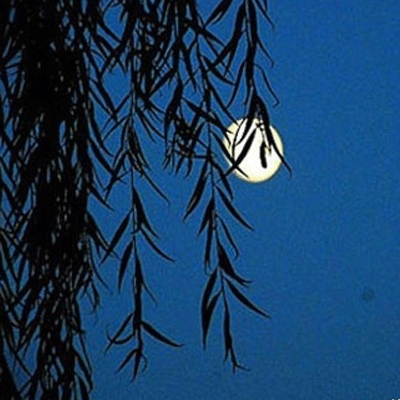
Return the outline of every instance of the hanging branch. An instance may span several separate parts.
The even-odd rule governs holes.
[[[160,256],[169,261],[174,261],[158,247],[154,240],[158,237],[149,221],[144,207],[134,183],[134,177],[137,173],[146,176],[145,171],[148,166],[138,138],[133,126],[133,118],[128,118],[124,127],[119,153],[119,157],[116,161],[119,169],[130,176],[131,208],[122,220],[111,240],[108,250],[103,258],[103,262],[110,256],[126,230],[131,225],[131,237],[123,251],[118,272],[118,288],[121,292],[123,282],[126,275],[131,261],[133,270],[132,279],[132,301],[133,309],[127,315],[116,332],[111,338],[108,334],[109,343],[106,349],[107,352],[113,345],[129,345],[130,349],[119,366],[118,372],[127,366],[129,362],[133,361],[132,380],[136,378],[139,372],[147,368],[148,360],[144,353],[144,333],[161,342],[173,347],[181,346],[165,336],[144,319],[143,295],[144,291],[155,301],[154,297],[145,280],[142,263],[139,254],[138,241],[140,237]]]
[[[91,365],[86,354],[81,307],[81,294],[96,308],[101,300],[96,281],[102,282],[97,266],[110,258],[119,258],[118,287],[122,291],[125,276],[132,276],[132,307],[109,343],[130,345],[120,370],[133,361],[133,379],[147,364],[144,348],[146,335],[173,347],[179,346],[145,319],[144,293],[151,293],[146,284],[142,253],[151,250],[166,260],[171,259],[159,246],[157,237],[134,177],[141,176],[164,200],[169,201],[153,178],[142,144],[143,135],[164,145],[164,167],[178,173],[184,169],[186,176],[200,172],[184,216],[185,220],[205,203],[198,233],[205,236],[204,269],[209,274],[202,300],[203,345],[217,304],[222,307],[226,358],[230,359],[234,370],[240,367],[233,344],[231,298],[264,317],[269,317],[242,293],[248,282],[237,271],[231,259],[240,252],[224,216],[229,215],[246,227],[250,226],[233,204],[233,192],[229,182],[230,174],[247,154],[254,137],[249,124],[255,117],[264,123],[267,146],[275,149],[286,167],[291,170],[275,144],[269,128],[268,106],[260,93],[266,93],[276,105],[278,101],[262,65],[273,62],[260,33],[260,20],[272,26],[266,0],[220,0],[206,19],[201,15],[195,0],[111,0],[107,2],[72,0],[3,0],[0,7],[0,298],[0,382],[10,382],[11,398],[43,398],[88,399],[93,386]],[[127,187],[131,196],[131,209],[116,225],[115,234],[107,240],[88,205],[92,198],[111,212],[110,196],[115,187]],[[244,135],[245,144],[235,161],[228,153],[223,143],[227,123],[236,120],[229,108],[238,102],[243,105],[243,114],[247,119]],[[108,74],[116,69],[127,78],[126,91],[119,97],[106,84]],[[228,39],[218,34],[218,23],[231,15],[234,22]],[[19,387],[10,377],[13,371],[8,354],[25,375],[25,381]],[[120,29],[111,29],[107,13],[112,9],[120,13]],[[115,151],[110,148],[108,140],[118,135],[120,145]],[[220,164],[221,152],[233,166],[227,170]],[[34,362],[28,362],[27,354],[34,354]],[[224,97],[221,87],[229,90],[229,95]]]
[[[14,390],[10,398],[35,399],[39,396],[50,398],[87,399],[92,388],[92,373],[83,338],[84,333],[80,309],[80,298],[83,293],[97,308],[99,297],[94,281],[97,272],[92,250],[105,251],[107,244],[93,217],[88,210],[88,199],[91,194],[99,198],[94,170],[94,160],[107,164],[96,144],[96,134],[99,130],[91,96],[93,90],[89,75],[91,68],[98,68],[85,39],[87,33],[96,29],[96,15],[81,8],[80,2],[4,1],[2,13],[1,70],[2,101],[1,128],[0,132],[2,189],[1,214],[1,244],[5,262],[1,264],[1,282],[6,318],[0,318],[0,362],[0,381],[7,380],[12,368],[6,364],[6,348],[26,377],[25,382]],[[111,107],[101,83],[95,85],[100,93],[97,100]],[[90,6],[98,9],[98,2],[92,1]],[[30,353],[31,362],[24,357]]]

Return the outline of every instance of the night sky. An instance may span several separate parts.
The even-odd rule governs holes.
[[[100,311],[86,319],[87,338],[94,369],[94,399],[187,400],[241,399],[296,400],[324,399],[379,400],[400,398],[400,241],[398,236],[400,211],[400,115],[399,111],[400,97],[400,2],[396,0],[309,0],[305,1],[269,0],[270,14],[277,28],[263,27],[267,44],[275,61],[275,68],[268,70],[271,83],[281,102],[279,106],[270,109],[272,123],[280,132],[293,176],[283,168],[268,182],[253,184],[231,177],[237,207],[254,227],[254,233],[229,220],[242,253],[236,265],[240,273],[253,281],[246,294],[273,317],[267,321],[232,301],[234,338],[239,360],[251,370],[233,375],[229,362],[223,363],[222,317],[219,312],[214,316],[207,351],[202,350],[199,304],[206,280],[202,264],[204,240],[196,235],[202,213],[198,211],[184,223],[182,217],[197,177],[174,176],[162,170],[156,146],[149,143],[145,151],[153,162],[153,176],[172,201],[169,206],[143,185],[142,194],[147,200],[145,209],[161,237],[159,245],[176,259],[175,264],[166,263],[149,251],[142,254],[144,270],[149,284],[157,298],[157,307],[148,299],[145,316],[160,330],[185,346],[179,349],[170,348],[149,339],[145,348],[150,368],[134,382],[130,384],[131,370],[115,373],[127,349],[113,349],[104,356],[106,328],[112,334],[130,309],[129,278],[121,296],[116,291],[118,260],[108,262],[100,269],[113,292],[104,290]],[[112,199],[118,217],[124,216],[127,199],[117,193]],[[110,235],[114,232],[118,219],[103,215],[101,222]],[[231,110],[238,119],[243,117],[238,107]],[[232,23],[228,21],[220,27],[230,31]]]

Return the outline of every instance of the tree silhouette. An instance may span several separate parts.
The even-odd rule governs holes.
[[[119,290],[126,275],[131,273],[133,306],[109,341],[109,346],[125,344],[127,351],[119,369],[131,364],[133,378],[147,366],[144,332],[167,345],[180,346],[143,318],[145,293],[152,295],[146,283],[141,253],[154,250],[160,257],[171,260],[161,247],[136,182],[138,176],[142,176],[161,197],[167,198],[153,179],[142,143],[145,135],[164,145],[164,166],[176,173],[184,169],[186,175],[200,171],[183,219],[187,219],[209,193],[197,233],[205,236],[204,265],[207,281],[201,301],[201,318],[204,347],[213,312],[218,304],[222,308],[225,355],[235,369],[242,368],[236,356],[230,320],[231,311],[227,293],[253,311],[268,318],[267,314],[251,302],[242,292],[249,282],[238,274],[232,262],[232,255],[238,256],[239,250],[224,218],[229,213],[244,226],[251,228],[235,208],[229,177],[249,149],[254,135],[246,125],[246,144],[234,163],[222,142],[228,122],[235,120],[228,109],[240,101],[248,121],[258,117],[265,125],[265,141],[274,146],[266,103],[261,93],[267,93],[272,103],[278,101],[270,85],[263,64],[272,62],[257,26],[263,19],[273,28],[265,0],[221,0],[209,13],[201,12],[195,0],[29,0],[2,0],[0,7],[1,50],[0,181],[1,220],[0,233],[0,386],[6,399],[88,399],[92,388],[91,364],[86,352],[81,309],[82,294],[96,310],[100,299],[98,266],[111,256],[118,260],[118,284]],[[110,239],[106,238],[89,205],[91,198],[110,210],[109,197],[116,185],[125,188],[131,200],[130,210],[116,225],[116,230]],[[124,92],[118,99],[110,90],[106,80],[111,73],[119,73],[128,81]],[[218,24],[229,16],[234,22],[230,35],[224,39],[218,32]],[[16,367],[25,374],[25,382],[17,382],[12,375]],[[232,167],[227,170],[219,162],[221,152],[231,161]],[[33,355],[34,365],[27,364],[27,354]],[[108,144],[118,138],[118,149]],[[116,248],[123,243],[122,252],[117,255]]]

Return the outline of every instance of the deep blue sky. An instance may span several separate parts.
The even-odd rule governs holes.
[[[152,194],[146,208],[163,239],[160,243],[178,262],[169,266],[153,256],[146,256],[144,264],[149,283],[159,300],[156,308],[149,302],[146,309],[150,320],[170,336],[186,345],[180,350],[171,349],[148,340],[147,352],[150,362],[148,371],[133,384],[129,383],[130,371],[114,374],[124,354],[118,350],[103,355],[106,325],[112,332],[127,312],[130,300],[128,282],[124,286],[127,293],[121,297],[105,293],[100,312],[87,323],[90,350],[95,370],[95,388],[92,399],[200,400],[285,399],[335,399],[370,400],[400,398],[400,241],[398,236],[400,210],[399,159],[400,139],[399,87],[400,81],[400,2],[396,0],[310,0],[304,1],[270,0],[270,13],[276,25],[275,32],[265,28],[267,41],[276,64],[269,76],[282,104],[271,111],[272,122],[281,133],[287,158],[294,171],[292,179],[283,168],[270,182],[251,185],[232,177],[236,204],[256,230],[250,233],[237,226],[236,237],[241,244],[242,256],[237,265],[241,273],[254,282],[247,294],[273,317],[268,322],[245,310],[238,304],[231,304],[236,313],[233,323],[238,356],[252,371],[232,375],[230,365],[222,363],[223,345],[220,320],[216,317],[210,333],[209,349],[205,352],[201,348],[199,303],[206,279],[202,267],[203,240],[196,237],[200,213],[183,225],[182,214],[195,182],[162,174],[154,175],[174,203],[169,208]],[[117,263],[110,262],[103,271],[114,290]],[[122,216],[124,198],[114,200]]]

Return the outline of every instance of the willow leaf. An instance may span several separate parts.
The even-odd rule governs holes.
[[[261,315],[266,318],[271,318],[268,314],[255,305],[240,292],[231,282],[227,281],[228,284],[231,291],[238,300],[247,307],[253,311]]]
[[[220,179],[231,199],[233,199],[233,192],[230,185],[228,180],[223,170],[219,164],[215,162],[213,162],[213,167],[215,167],[217,169]]]
[[[243,25],[245,21],[245,3],[242,3],[239,7],[237,13],[235,24],[234,32],[232,36],[231,42],[233,46],[233,50],[230,55],[230,57],[226,66],[226,71],[228,72],[232,63],[235,54],[239,46],[238,47],[243,31]]]
[[[188,204],[186,212],[184,218],[184,220],[191,214],[196,207],[200,200],[204,190],[207,178],[206,174],[207,170],[208,163],[207,159],[204,163],[197,182],[196,186]]]
[[[219,194],[223,202],[232,215],[243,225],[250,230],[253,230],[253,227],[247,222],[244,219],[234,207],[231,202],[220,188],[217,188]]]
[[[204,57],[204,59],[210,72],[217,78],[224,82],[225,83],[231,85],[233,84],[233,82],[227,79],[217,68],[208,57]]]
[[[228,228],[223,220],[224,219],[220,219],[221,224],[223,228],[225,234],[235,253],[235,257],[236,259],[239,255],[239,250]]]
[[[213,125],[218,127],[221,131],[225,131],[225,127],[220,120],[214,113],[210,113],[204,110],[200,107],[199,107],[192,102],[186,99],[185,100],[185,101],[189,107],[193,111],[201,117],[206,121]]]
[[[259,154],[261,165],[263,168],[267,168],[267,161],[265,153],[266,151],[266,147],[267,147],[264,141],[263,141],[261,145],[260,144]]]
[[[100,94],[104,100],[107,106],[114,116],[116,115],[116,113],[114,103],[106,90],[104,86],[100,81],[96,80],[94,82]]]
[[[138,349],[136,348],[134,349],[132,349],[127,355],[123,361],[119,366],[117,370],[117,372],[120,372],[127,364],[138,351]]]
[[[221,20],[228,10],[232,2],[232,0],[222,0],[214,9],[209,17],[206,22],[206,24],[213,23],[211,22],[216,23]]]
[[[83,400],[89,400],[89,392],[84,381],[81,377],[77,377],[80,379],[78,379],[79,383],[80,391],[81,396],[79,397]]]
[[[108,350],[123,333],[127,327],[133,315],[133,312],[132,312],[130,313],[129,313],[121,324],[117,331],[113,337],[109,337],[107,333],[107,337],[109,341],[109,343],[107,346],[105,350],[106,353]]]
[[[263,3],[265,4],[261,4],[260,0],[255,0],[256,3],[259,8],[265,19],[270,25],[273,31],[275,29],[275,25],[271,19],[268,14],[268,5],[266,0],[263,0]]]
[[[165,116],[164,128],[165,134],[167,133],[169,126],[172,120],[175,116],[182,98],[183,89],[183,85],[181,80],[179,80],[174,91],[172,98],[166,109]]]
[[[203,231],[207,224],[212,224],[213,218],[213,214],[215,207],[214,203],[214,199],[212,197],[209,202],[204,213],[204,214],[198,233],[198,235],[200,235],[202,231]]]
[[[256,97],[257,101],[257,105],[260,111],[263,123],[265,128],[265,132],[269,143],[274,149],[278,155],[280,159],[287,169],[291,176],[292,172],[292,171],[290,167],[287,163],[283,155],[278,148],[272,134],[272,132],[270,128],[270,120],[268,112],[266,107],[264,103],[261,98],[258,96]]]
[[[223,246],[219,243],[217,244],[218,260],[218,264],[219,266],[225,273],[227,275],[242,285],[246,285],[246,284],[250,283],[250,281],[243,278],[236,273]]]
[[[142,368],[142,372],[144,372],[147,368],[147,360],[145,356],[143,355],[141,351],[138,351],[135,356],[135,357],[132,380],[135,380],[139,371],[140,363],[143,359],[144,363],[144,364]]]
[[[132,189],[133,197],[133,201],[136,207],[138,223],[140,227],[143,224],[153,236],[158,237],[157,233],[155,231],[151,226],[146,215],[145,210],[140,199],[140,197],[138,193],[135,188]]]
[[[211,318],[211,315],[208,315],[210,301],[211,294],[215,285],[216,280],[217,276],[217,268],[215,268],[213,272],[210,276],[208,280],[207,284],[204,290],[202,298],[201,312],[202,320],[203,340],[203,344],[205,348],[208,325],[206,325],[210,322],[206,320]]]
[[[147,322],[143,321],[142,320],[141,324],[145,331],[158,340],[164,343],[173,347],[182,347],[183,345],[175,342],[168,338],[162,334],[149,324]]]
[[[101,262],[103,263],[109,256],[113,251],[115,247],[118,243],[121,238],[122,235],[126,229],[129,223],[130,216],[129,212],[125,217],[120,224],[113,237],[111,241]]]
[[[153,249],[161,256],[167,260],[172,262],[175,260],[169,256],[158,247],[150,237],[146,231],[145,230],[141,230],[141,232],[146,240]]]
[[[225,306],[224,321],[224,326],[223,324],[224,329],[224,333],[225,351],[225,361],[228,357],[229,353],[231,353],[233,349],[232,347],[233,345],[232,338],[230,330],[230,316],[229,311],[227,306]]]
[[[227,175],[233,171],[233,170],[238,169],[238,168],[240,164],[244,159],[248,153],[255,137],[256,129],[253,129],[253,130],[250,135],[247,139],[240,153],[237,158],[234,158],[234,161],[229,169],[226,174]]]
[[[213,234],[213,228],[212,224],[209,224],[208,227],[207,232],[207,236],[205,249],[204,262],[206,268],[210,266],[211,260],[211,249]]]
[[[207,336],[211,321],[215,307],[222,292],[220,290],[218,293],[214,295],[204,311],[202,311],[202,319],[203,341],[203,347],[206,348]]]
[[[133,242],[131,241],[127,246],[124,251],[121,261],[119,270],[118,279],[118,289],[120,292],[122,284],[122,283],[127,267],[128,263],[132,250],[133,246]]]
[[[229,162],[232,164],[235,162],[231,155],[228,151],[225,145],[222,141],[218,136],[217,134],[213,133],[213,136],[217,142],[221,150]],[[245,176],[247,176],[245,172],[238,166],[235,168]],[[226,172],[225,173],[225,177],[230,173],[229,170]]]
[[[272,88],[272,87],[267,77],[267,76],[263,70],[261,68],[261,72],[264,82],[275,101],[275,103],[273,106],[275,107],[279,105],[280,101],[275,92]]]
[[[91,147],[90,147],[97,160],[101,163],[106,170],[111,174],[113,173],[113,169],[112,168],[106,160],[102,154],[100,149],[97,146],[92,139],[90,139]]]
[[[203,294],[202,305],[202,309],[204,309],[205,310],[209,302],[209,299],[210,297],[216,281],[217,275],[217,268],[215,268],[211,275],[210,275],[206,286]]]

